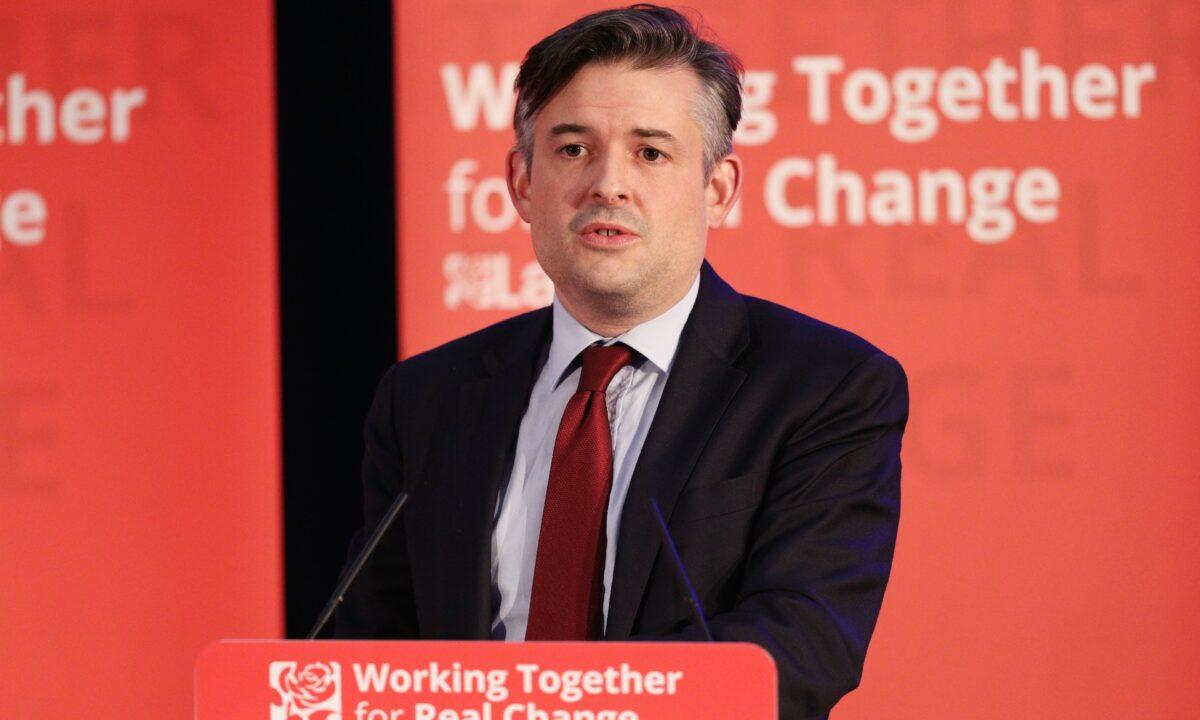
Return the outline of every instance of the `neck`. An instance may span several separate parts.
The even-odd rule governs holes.
[[[643,323],[653,319],[667,311],[684,297],[691,288],[691,282],[676,294],[664,301],[633,308],[630,303],[614,302],[589,298],[582,301],[562,291],[557,293],[558,300],[563,306],[579,323],[592,332],[607,338],[616,337]]]

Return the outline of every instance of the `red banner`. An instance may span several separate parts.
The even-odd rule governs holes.
[[[641,643],[366,642],[277,642],[225,641],[207,648],[196,663],[196,720],[471,720],[699,720],[704,719],[773,720],[777,717],[775,665],[765,650],[749,644]]]
[[[893,574],[860,689],[839,706],[839,718],[1184,717],[1200,709],[1199,535],[1193,518],[1200,509],[1200,447],[1192,437],[1200,419],[1193,375],[1200,364],[1200,243],[1200,133],[1200,8],[1191,2],[982,2],[732,3],[708,0],[691,4],[746,64],[744,116],[734,142],[748,170],[743,198],[725,227],[710,235],[708,258],[733,286],[858,332],[900,359],[909,373],[913,412],[905,439],[904,510]],[[412,354],[550,300],[553,290],[532,256],[528,234],[506,198],[503,157],[512,143],[512,82],[527,47],[602,3],[477,2],[468,6],[400,2],[396,15],[402,354]]]
[[[186,717],[190,710],[191,665],[198,651],[216,636],[279,635],[282,623],[273,106],[272,24],[269,3],[140,2],[21,2],[0,7],[0,577],[0,637],[0,713],[7,717]]]

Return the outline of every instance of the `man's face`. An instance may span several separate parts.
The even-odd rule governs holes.
[[[721,163],[706,182],[703,163],[703,135],[694,113],[701,81],[691,69],[632,69],[627,65],[588,64],[536,114],[532,167],[526,169],[523,158],[514,152],[509,155],[510,190],[521,217],[530,223],[534,252],[568,309],[590,308],[591,312],[632,318],[664,311],[688,290],[703,259],[708,227],[719,225],[735,198],[740,167],[735,159]]]

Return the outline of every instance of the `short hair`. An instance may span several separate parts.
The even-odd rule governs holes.
[[[513,122],[518,150],[531,168],[534,142],[534,119],[541,108],[566,86],[580,69],[590,63],[628,63],[635,69],[687,67],[694,71],[701,81],[701,92],[694,111],[704,139],[704,170],[707,178],[716,163],[732,151],[732,135],[740,120],[742,106],[740,73],[744,70],[738,58],[725,48],[700,36],[704,26],[697,27],[678,11],[650,4],[637,4],[629,7],[602,11],[582,17],[541,40],[527,51],[515,83],[517,98]]]

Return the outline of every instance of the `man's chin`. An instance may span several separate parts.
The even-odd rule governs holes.
[[[643,274],[634,272],[627,268],[622,269],[612,268],[593,268],[578,268],[572,275],[571,284],[580,302],[589,301],[614,308],[626,305],[637,297],[646,288],[646,279]]]

